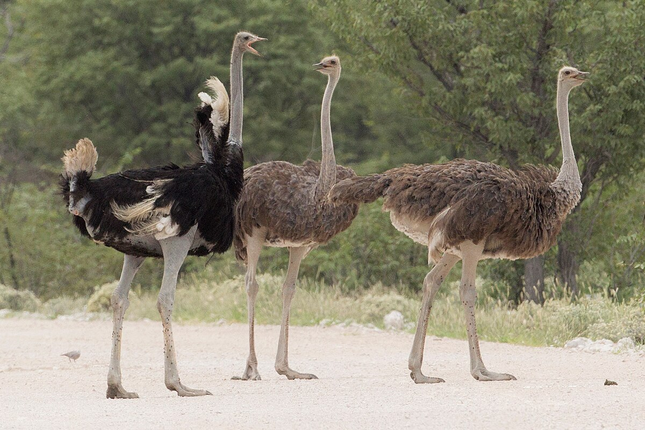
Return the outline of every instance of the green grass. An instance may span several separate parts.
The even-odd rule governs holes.
[[[637,300],[619,303],[603,296],[584,297],[572,303],[569,297],[550,299],[542,306],[525,302],[515,308],[481,293],[477,309],[477,320],[480,337],[485,340],[540,346],[550,345],[561,346],[568,340],[581,336],[597,339],[606,338],[616,341],[623,337],[630,337],[639,344],[645,339],[645,305]],[[342,286],[329,286],[302,278],[292,303],[291,325],[308,325],[346,323],[370,324],[383,329],[383,316],[395,309],[403,314],[410,332],[414,332],[420,304],[420,296],[410,292],[401,293],[392,288],[376,285],[361,291],[348,294],[343,292]],[[198,276],[194,275],[180,283],[177,291],[173,318],[178,321],[193,322],[215,322],[220,320],[245,323],[248,319],[243,275],[215,282],[207,272]],[[458,292],[458,280],[445,285],[435,301],[431,314],[428,333],[439,336],[465,338],[465,318]],[[279,324],[281,320],[281,292],[283,276],[263,274],[258,276],[260,288],[256,303],[256,321],[261,324]],[[156,295],[151,292],[141,292],[132,298],[127,319],[159,319],[156,307]]]
[[[479,280],[482,287],[477,308],[478,333],[483,340],[538,346],[561,346],[568,340],[581,336],[597,339],[606,338],[616,341],[623,337],[630,337],[637,343],[645,343],[645,305],[643,300],[634,299],[621,303],[601,295],[583,297],[574,302],[565,297],[547,300],[543,307],[527,302],[513,308],[507,303],[487,295],[487,282]],[[372,286],[359,292],[345,293],[341,285],[330,286],[306,279],[300,279],[292,304],[291,325],[346,324],[355,323],[383,328],[383,316],[393,310],[398,310],[404,315],[408,331],[414,332],[420,303],[420,296],[379,285]],[[173,319],[182,322],[216,322],[221,321],[246,323],[248,317],[243,275],[224,278],[208,267],[198,274],[191,274],[181,281],[177,289]],[[446,283],[437,297],[432,310],[428,330],[428,334],[456,338],[465,338],[465,319],[458,292],[458,281]],[[115,284],[111,283],[96,288],[94,296],[89,299],[56,298],[41,304],[39,311],[49,317],[88,310],[104,312],[99,318],[109,318],[109,298]],[[262,274],[257,277],[261,288],[256,303],[256,321],[260,324],[279,324],[281,319],[281,292],[283,276]],[[131,320],[144,319],[159,320],[156,304],[156,293],[136,287],[130,297],[130,306],[125,317]]]

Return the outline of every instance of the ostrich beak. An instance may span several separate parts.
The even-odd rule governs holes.
[[[325,65],[321,62],[311,65],[314,67],[314,70],[320,70],[325,68]]]
[[[248,50],[255,55],[259,56],[263,56],[257,51],[250,45],[258,41],[264,41],[268,40],[266,38],[258,37],[257,38],[253,40],[248,42],[247,45],[246,44]]]
[[[580,71],[575,77],[575,79],[583,81],[588,77],[590,73],[588,72],[584,72]]]

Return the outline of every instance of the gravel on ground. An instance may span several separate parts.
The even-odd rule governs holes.
[[[449,429],[645,429],[645,358],[642,353],[590,352],[558,348],[539,348],[482,342],[483,358],[489,370],[514,374],[519,380],[507,382],[477,382],[470,376],[467,342],[427,336],[424,373],[446,379],[444,384],[414,385],[406,366],[413,335],[398,331],[380,331],[357,327],[292,327],[290,334],[290,364],[295,370],[317,374],[318,380],[288,381],[273,370],[279,326],[256,326],[256,343],[262,381],[232,381],[230,377],[243,373],[247,350],[247,326],[240,324],[174,324],[174,333],[182,382],[189,387],[209,390],[214,395],[197,398],[180,398],[165,388],[163,381],[163,341],[160,323],[152,321],[125,321],[123,336],[122,363],[124,389],[139,393],[139,400],[109,400],[105,398],[107,371],[110,353],[111,322],[0,318],[0,429],[91,429],[95,428],[190,429],[202,428],[249,429],[375,429],[408,428]],[[80,349],[81,357],[74,363],[59,354]],[[603,385],[607,378],[619,385]]]

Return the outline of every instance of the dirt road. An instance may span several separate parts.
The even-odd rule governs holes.
[[[490,343],[482,343],[484,359],[489,369],[515,374],[517,382],[476,382],[468,372],[467,342],[428,337],[424,367],[427,374],[444,378],[447,383],[431,385],[415,385],[407,374],[407,356],[413,339],[410,334],[378,332],[357,328],[292,328],[290,363],[294,369],[317,374],[319,381],[288,381],[274,372],[273,363],[279,328],[274,326],[256,327],[257,346],[262,382],[230,381],[231,376],[241,374],[246,356],[246,325],[174,325],[181,380],[190,387],[209,389],[214,395],[200,398],[179,398],[163,385],[162,334],[159,322],[125,322],[122,356],[124,387],[141,395],[137,400],[106,400],[105,395],[111,331],[110,321],[81,322],[54,320],[0,319],[0,429],[60,429],[129,428],[172,429],[218,428],[237,429],[421,428],[438,429],[645,429],[645,358],[641,355],[579,352],[554,348],[533,348]],[[81,358],[73,364],[59,354],[80,348]],[[616,380],[619,386],[603,386],[605,379]]]

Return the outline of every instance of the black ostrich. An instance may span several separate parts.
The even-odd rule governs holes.
[[[188,388],[180,382],[171,325],[171,319],[178,273],[186,255],[204,255],[224,252],[232,245],[234,224],[234,207],[243,185],[242,123],[240,118],[229,124],[228,96],[224,87],[216,78],[206,83],[214,92],[215,100],[206,94],[199,94],[203,102],[195,111],[196,138],[205,161],[181,168],[173,164],[141,170],[129,170],[94,180],[90,179],[98,157],[96,150],[89,139],[81,139],[74,149],[65,152],[61,188],[70,212],[74,215],[74,223],[83,235],[125,254],[122,274],[111,299],[114,314],[111,358],[107,394],[107,398],[137,398],[138,394],[124,390],[121,380],[120,354],[123,317],[129,304],[128,295],[133,278],[146,257],[160,257],[164,259],[164,273],[157,304],[163,325],[166,387],[182,396],[209,395],[208,391]],[[231,82],[232,112],[241,112],[243,100],[242,79],[242,56],[247,51],[257,54],[250,44],[263,39],[248,33],[243,32],[236,35],[233,45],[231,63]]]

